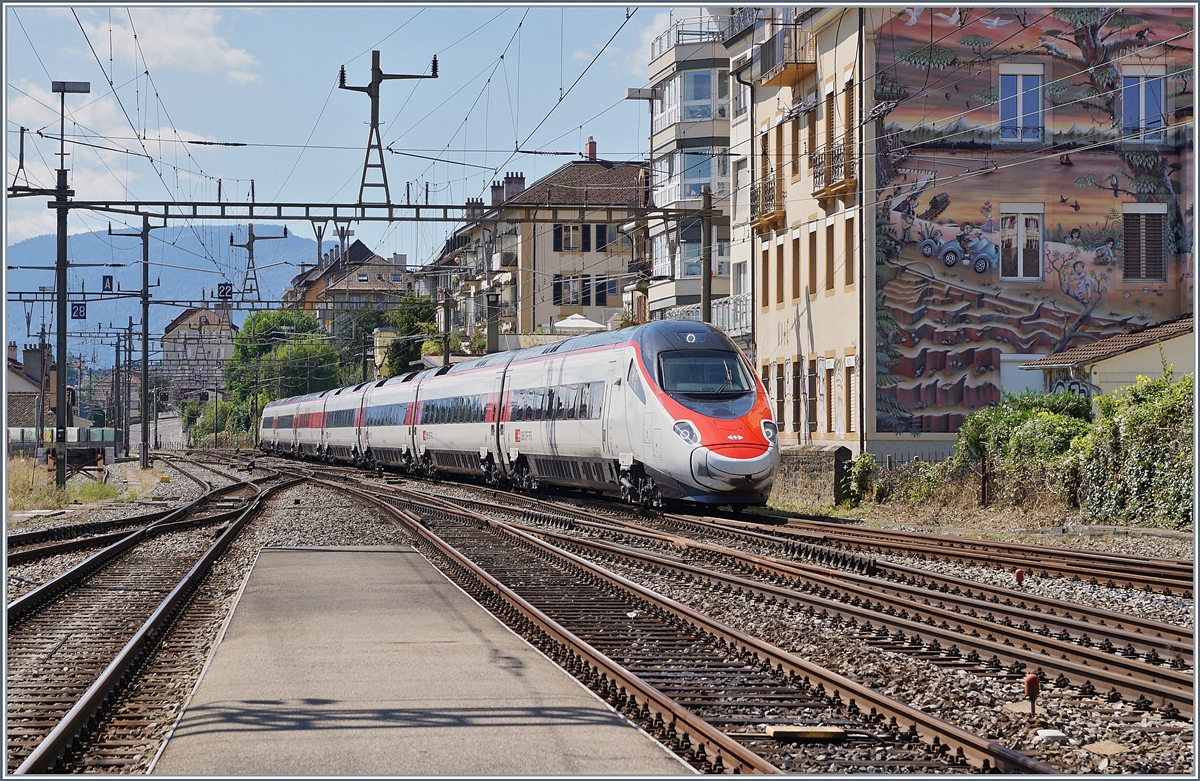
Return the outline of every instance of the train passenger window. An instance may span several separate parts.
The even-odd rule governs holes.
[[[590,415],[590,397],[591,383],[584,383],[580,386],[578,412],[578,418],[582,420],[589,419]]]
[[[566,404],[566,419],[577,419],[579,407],[580,391],[580,386],[577,384],[571,384],[568,390]]]

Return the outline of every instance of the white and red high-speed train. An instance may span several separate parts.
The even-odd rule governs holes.
[[[706,324],[688,321],[657,321],[625,329],[571,338],[550,344],[495,354],[458,364],[273,402],[263,410],[260,448],[267,453],[403,469],[414,473],[485,476],[492,483],[533,490],[542,485],[562,485],[614,494],[641,505],[660,506],[667,500],[740,506],[765,504],[779,461],[777,435],[765,389],[740,351],[723,332]]]

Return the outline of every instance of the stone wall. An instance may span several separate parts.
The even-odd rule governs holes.
[[[772,488],[771,504],[779,507],[794,508],[827,507],[837,504],[845,498],[847,479],[853,455],[848,447],[838,445],[798,445],[780,447],[780,466]]]

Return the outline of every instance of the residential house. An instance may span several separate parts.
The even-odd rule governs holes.
[[[1193,313],[1184,316],[1129,333],[1113,335],[1094,342],[1090,342],[1023,364],[1020,368],[1034,374],[1041,373],[1044,378],[1044,391],[1051,392],[1067,390],[1089,398],[1096,394],[1107,394],[1134,384],[1138,376],[1157,377],[1169,366],[1175,375],[1195,374],[1196,348]]]
[[[224,368],[233,353],[233,342],[238,330],[223,311],[204,308],[189,307],[169,323],[164,330],[160,371],[169,385],[171,401],[197,396],[204,392],[225,388]]]
[[[624,286],[637,276],[631,240],[616,229],[636,214],[645,200],[643,167],[635,163],[613,162],[598,158],[596,141],[589,139],[585,158],[563,166],[525,188],[524,174],[510,173],[492,185],[491,204],[487,208],[479,201],[464,225],[448,238],[440,257],[420,272],[456,298],[454,327],[470,333],[485,323],[486,294],[496,294],[502,332],[521,334],[552,331],[555,323],[575,313],[605,325],[619,321],[624,308],[622,298]]]
[[[374,253],[359,240],[355,240],[343,253],[339,243],[322,256],[321,263],[311,269],[305,268],[292,280],[283,297],[283,307],[311,312],[331,334],[337,336],[353,318],[365,311],[386,311],[406,296],[423,294],[420,278],[408,268],[406,255],[397,253],[386,259]]]

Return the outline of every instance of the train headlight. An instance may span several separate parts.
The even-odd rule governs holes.
[[[778,430],[776,424],[770,420],[765,419],[761,421],[761,425],[763,433],[768,442],[772,444],[776,443]]]
[[[686,443],[692,445],[699,445],[701,438],[698,430],[690,421],[680,421],[674,424],[673,431]]]

